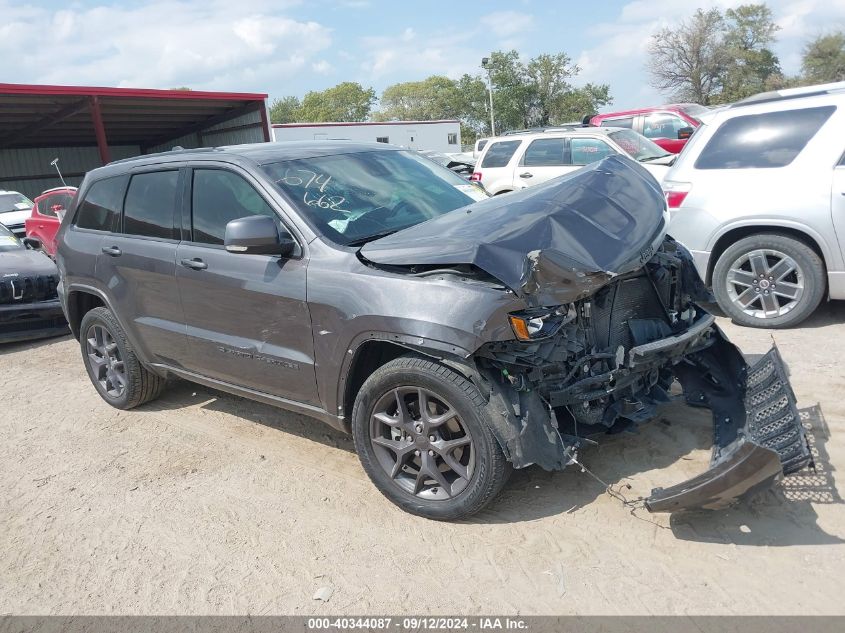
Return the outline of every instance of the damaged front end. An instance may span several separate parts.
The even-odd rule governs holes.
[[[672,511],[689,508],[714,508],[749,494],[810,463],[810,456],[783,361],[774,348],[751,367],[715,324],[715,319],[699,306],[713,299],[696,272],[689,251],[666,235],[668,218],[660,185],[640,166],[625,158],[611,157],[537,187],[479,202],[370,243],[361,249],[361,257],[372,265],[425,268],[465,265],[478,269],[504,285],[523,308],[508,314],[514,337],[493,335],[472,354],[480,388],[486,393],[495,433],[515,468],[536,464],[548,470],[561,469],[576,460],[576,451],[596,433],[620,433],[656,416],[657,406],[669,401],[672,384],[678,380],[690,405],[711,409],[714,421],[714,449],[709,471],[672,488],[655,490],[645,504],[651,511]]]
[[[655,489],[644,504],[653,512],[718,508],[772,484],[781,477],[810,463],[810,456],[784,364],[775,347],[751,367],[715,324],[715,318],[694,303],[709,298],[685,249],[668,237],[654,255],[641,269],[615,277],[590,297],[552,308],[532,309],[511,316],[517,340],[488,343],[476,352],[476,363],[491,393],[491,402],[509,435],[503,441],[516,468],[534,464],[550,470],[563,468],[575,459],[576,451],[592,434],[624,432],[655,416],[658,405],[669,401],[671,384],[677,379],[690,406],[710,408],[714,423],[714,447],[709,471],[671,488]]]

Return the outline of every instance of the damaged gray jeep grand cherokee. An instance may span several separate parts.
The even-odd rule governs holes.
[[[716,507],[761,488],[808,463],[810,456],[783,363],[774,349],[750,367],[698,303],[710,299],[685,249],[666,234],[667,213],[659,184],[635,162],[616,156],[523,192],[491,199],[462,178],[414,153],[387,146],[322,141],[172,152],[113,163],[88,174],[59,234],[58,263],[62,276],[61,299],[94,387],[109,404],[126,410],[156,398],[169,374],[301,413],[351,432],[364,469],[382,493],[408,512],[436,519],[455,519],[481,510],[502,488],[512,467],[565,468],[589,436],[628,429],[650,419],[678,380],[690,405],[711,409],[715,426],[712,465],[705,474],[671,488],[655,490],[645,504],[653,511]]]

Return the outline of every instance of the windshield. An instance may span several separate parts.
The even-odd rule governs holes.
[[[31,210],[33,206],[33,202],[26,197],[18,193],[10,192],[0,193],[0,213],[4,213]]]
[[[14,235],[8,228],[1,224],[0,225],[0,252],[15,250],[21,250],[25,248],[21,242]]]
[[[638,133],[628,129],[623,129],[609,133],[609,137],[614,141],[627,153],[636,160],[644,162],[671,154],[647,138]]]
[[[415,152],[403,151],[370,151],[283,161],[261,166],[276,185],[292,202],[301,214],[329,239],[341,245],[359,245],[370,240],[421,223],[488,196],[482,189]]]

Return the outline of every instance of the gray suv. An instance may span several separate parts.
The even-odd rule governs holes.
[[[383,145],[325,142],[268,144],[164,153],[115,163],[88,173],[57,237],[61,300],[93,385],[108,404],[125,410],[157,398],[170,375],[311,416],[352,434],[364,469],[382,493],[405,510],[434,519],[451,519],[477,512],[501,490],[512,467],[562,468],[578,461],[578,449],[595,434],[627,431],[654,416],[677,379],[691,404],[713,410],[715,435],[712,469],[691,481],[654,492],[646,502],[655,511],[718,506],[806,465],[810,458],[783,364],[774,349],[751,368],[696,302],[709,299],[686,250],[665,234],[668,217],[659,184],[640,166],[625,157],[609,157],[578,172],[510,196],[489,199],[474,185],[414,152]]]

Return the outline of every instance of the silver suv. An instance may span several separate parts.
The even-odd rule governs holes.
[[[701,277],[711,286],[721,309],[737,323],[757,327],[788,327],[800,323],[812,313],[824,297],[845,300],[845,86],[844,82],[761,94],[713,113],[697,130],[662,183],[671,213],[670,233],[690,249]]]

